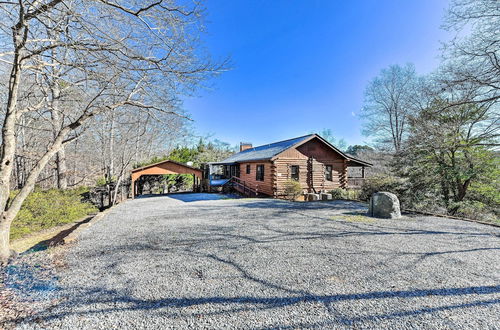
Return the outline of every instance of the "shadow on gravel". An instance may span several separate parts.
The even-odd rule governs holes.
[[[231,199],[237,198],[239,196],[229,194],[209,193],[202,193],[182,192],[177,193],[159,194],[150,194],[140,195],[135,198],[138,199],[167,198],[185,202],[210,201],[218,200]]]
[[[56,246],[63,243],[65,238],[74,231],[82,225],[89,222],[96,215],[94,214],[82,220],[77,222],[69,228],[61,231],[52,237],[46,240],[41,241],[34,245],[24,252],[24,254],[33,252],[38,251],[46,250],[47,248]]]
[[[401,290],[391,290],[329,295],[314,294],[306,290],[293,289],[254,275],[242,265],[230,259],[213,254],[198,252],[197,239],[172,245],[180,247],[176,253],[184,254],[186,258],[207,259],[214,265],[223,264],[236,270],[240,278],[276,292],[271,296],[221,296],[175,297],[160,299],[141,299],[133,296],[126,290],[112,290],[101,287],[86,287],[76,286],[64,289],[71,293],[61,305],[63,312],[58,308],[54,312],[48,311],[37,317],[37,321],[48,321],[62,319],[71,315],[83,316],[114,312],[139,311],[157,311],[165,317],[180,318],[228,314],[260,310],[270,310],[303,303],[313,302],[321,304],[335,317],[335,321],[329,321],[323,325],[331,324],[352,325],[358,322],[374,321],[427,314],[448,310],[466,309],[476,306],[484,306],[500,304],[500,300],[497,295],[500,291],[500,285]],[[433,298],[433,306],[420,307],[416,302],[417,307],[397,310],[386,313],[374,313],[363,316],[358,316],[337,312],[335,304],[347,301],[355,301],[389,299],[416,299]],[[169,252],[173,249],[149,244],[133,244],[116,248],[126,257],[140,250],[149,250]],[[476,249],[409,254],[420,254],[424,257],[442,254],[472,252],[487,250],[496,250],[500,248],[476,248]],[[261,243],[260,239],[231,234],[225,238],[229,240],[242,239],[252,244]],[[218,310],[207,312],[200,312],[193,308],[208,304],[218,306]],[[464,297],[464,301],[459,303],[447,300],[434,300],[441,297]],[[123,261],[118,255],[108,266],[107,272],[111,270]],[[474,301],[466,301],[465,296],[476,295]],[[287,324],[291,327],[303,327],[309,324]],[[202,280],[204,276],[202,271],[195,275]],[[483,297],[479,295],[492,295],[489,297]]]
[[[268,198],[270,199],[264,199],[254,200],[256,199],[247,200],[247,202],[239,204],[237,207],[244,208],[257,209],[261,208],[266,209],[282,209],[305,210],[333,210],[337,208],[348,210],[353,210],[360,211],[365,209],[368,207],[364,204],[359,202],[349,201],[328,201],[306,202],[293,202],[281,200],[274,199]]]
[[[220,194],[214,193],[198,193],[184,194],[180,193],[178,194],[170,194],[166,195],[167,197],[178,200],[184,202],[208,201],[218,200],[222,200],[226,199],[235,198],[235,196],[231,195]]]
[[[329,223],[335,222],[338,226],[334,228],[329,227],[325,229],[318,226],[311,227],[306,224],[299,226],[288,225],[287,229],[269,224],[261,224],[261,232],[253,234],[244,234],[244,230],[237,230],[233,227],[214,226],[199,228],[196,232],[192,232],[189,239],[177,238],[169,238],[167,242],[161,237],[148,236],[148,242],[133,242],[129,244],[115,245],[113,249],[107,250],[105,256],[111,258],[125,254],[131,254],[141,251],[159,251],[173,253],[182,253],[209,248],[214,245],[221,249],[235,250],[250,245],[284,242],[320,240],[335,240],[345,238],[357,238],[383,236],[424,236],[433,235],[470,237],[474,239],[482,236],[491,236],[491,233],[478,232],[444,231],[413,229],[401,229],[379,225],[328,220]],[[419,256],[419,261],[429,257],[449,254],[496,250],[500,251],[500,247],[483,247],[481,248],[425,252],[384,251],[378,254],[390,254],[394,257],[412,255]],[[98,258],[104,254],[100,251],[89,251],[81,256],[87,258]]]
[[[472,295],[484,295],[500,293],[500,286],[473,286],[475,287],[457,288],[423,289],[395,291],[383,291],[349,294],[327,295],[315,295],[293,290],[285,290],[293,296],[258,297],[248,296],[226,297],[170,298],[155,300],[138,299],[121,293],[115,290],[108,290],[100,287],[90,288],[75,288],[77,293],[61,304],[71,306],[78,306],[78,310],[82,310],[84,306],[90,306],[94,309],[51,314],[50,311],[38,317],[36,321],[47,321],[55,319],[60,319],[73,314],[82,316],[86,315],[121,311],[170,309],[167,317],[175,318],[199,315],[195,313],[183,314],[180,308],[193,307],[206,304],[226,306],[235,305],[234,309],[224,309],[219,312],[203,313],[203,315],[213,315],[255,310],[281,308],[287,306],[307,302],[315,302],[325,304],[328,309],[334,312],[335,303],[346,301],[399,298],[442,297]],[[351,318],[343,316],[337,320],[346,325],[361,321],[396,318],[440,311],[467,308],[475,306],[500,304],[500,299],[494,299],[476,300],[472,302],[461,303],[399,311],[393,313],[379,314]],[[110,307],[97,308],[101,303]],[[258,282],[267,286],[270,284],[263,281]],[[273,288],[282,289],[273,285]]]

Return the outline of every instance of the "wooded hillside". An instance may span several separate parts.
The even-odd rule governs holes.
[[[379,171],[379,175],[367,182],[366,191],[389,190],[398,194],[407,208],[411,208],[496,221],[500,215],[500,160],[499,156],[500,116],[500,35],[499,31],[500,1],[482,1],[454,0],[451,4],[443,23],[444,27],[457,35],[444,46],[441,66],[427,76],[418,75],[413,64],[393,65],[381,71],[366,88],[365,103],[362,114],[365,134],[373,139],[378,150],[376,153],[385,155],[385,170]],[[374,154],[368,151],[366,155]]]

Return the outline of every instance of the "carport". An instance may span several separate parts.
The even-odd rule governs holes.
[[[155,175],[178,174],[193,174],[193,190],[196,191],[200,184],[202,177],[202,170],[195,168],[191,166],[174,161],[170,160],[166,160],[164,161],[142,167],[132,170],[131,177],[132,199],[138,194],[138,188],[136,182],[141,176],[146,175]]]

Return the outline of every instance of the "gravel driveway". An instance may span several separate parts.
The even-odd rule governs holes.
[[[218,195],[186,194],[173,198],[165,196],[135,199],[117,206],[107,216],[84,231],[79,240],[67,253],[68,267],[59,277],[60,293],[64,298],[58,306],[41,314],[35,322],[21,325],[25,327],[62,328],[258,328],[460,328],[491,329],[500,327],[500,229],[474,223],[431,217],[414,217],[401,220],[372,220],[354,215],[366,212],[365,205],[349,202],[293,203],[268,199],[220,199]]]

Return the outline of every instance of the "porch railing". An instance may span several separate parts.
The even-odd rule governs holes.
[[[240,178],[233,176],[230,181],[233,185],[234,188],[239,191],[245,195],[249,196],[253,196],[257,197],[259,195],[258,190],[259,189],[254,189],[248,186],[245,181],[240,179]]]
[[[348,188],[361,188],[361,187],[366,179],[367,178],[357,178],[349,177],[347,180],[347,184]]]

